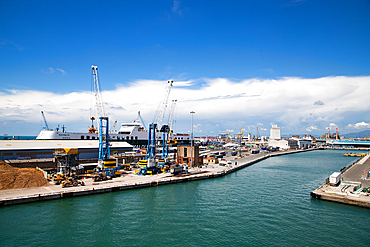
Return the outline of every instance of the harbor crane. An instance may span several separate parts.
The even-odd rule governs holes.
[[[99,118],[99,148],[98,167],[105,172],[107,176],[115,177],[115,170],[120,167],[117,166],[117,161],[113,159],[110,159],[109,126],[109,118],[105,114],[105,113],[100,92],[100,87],[98,79],[98,67],[93,65],[91,67],[92,69],[94,85],[94,93],[96,102],[96,106],[97,114]]]
[[[50,130],[49,129],[45,116],[43,111],[41,111],[42,116],[44,121],[45,127],[46,130]]]
[[[163,144],[162,154],[162,158],[159,163],[163,169],[164,163],[164,158],[166,150],[167,140],[170,129],[168,125],[162,125],[168,102],[169,97],[173,83],[173,80],[169,80],[166,88],[164,96],[157,109],[153,122],[149,124],[148,141],[147,151],[146,156],[146,160],[140,160],[139,162],[140,168],[139,175],[152,174],[158,172],[158,168],[156,160],[156,132],[160,127],[159,131],[163,133],[162,146]]]
[[[241,146],[243,139],[243,137],[245,129],[243,127],[240,132],[236,134],[237,145],[238,143],[239,145],[240,146]]]

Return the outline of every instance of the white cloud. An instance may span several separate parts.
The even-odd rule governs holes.
[[[314,130],[318,130],[317,126],[311,126],[307,128],[306,127],[306,131],[309,131],[310,132]]]
[[[43,73],[48,74],[53,74],[55,71],[56,70],[61,72],[63,76],[64,75],[68,73],[62,69],[58,68],[55,69],[51,67],[49,67],[45,72],[42,68],[41,70]]]
[[[271,79],[248,79],[236,82],[223,78],[207,78],[175,82],[168,100],[177,99],[177,107],[175,116],[176,124],[176,131],[187,132],[191,127],[191,116],[190,111],[195,111],[194,118],[194,125],[201,124],[204,135],[208,132],[216,134],[228,129],[236,133],[242,128],[250,129],[252,133],[256,130],[256,126],[268,126],[271,122],[279,125],[282,129],[282,134],[304,133],[309,130],[318,133],[328,127],[335,128],[355,128],[362,125],[352,125],[345,121],[356,115],[361,121],[370,122],[370,103],[368,96],[370,89],[370,77],[326,77],[314,79],[291,78]],[[84,92],[61,94],[39,91],[26,91],[10,89],[6,92],[0,92],[0,118],[6,122],[21,120],[36,124],[40,129],[41,109],[45,112],[47,119],[55,125],[60,124],[68,124],[68,131],[85,131],[90,123],[89,119],[91,102],[91,92]],[[167,81],[147,80],[138,80],[128,84],[120,85],[114,90],[102,92],[102,98],[110,118],[122,122],[136,120],[138,110],[147,124],[151,122],[165,89]],[[326,103],[318,106],[313,103],[319,100]],[[23,132],[23,127],[19,125],[19,129]],[[169,118],[165,116],[164,122]]]
[[[334,123],[330,123],[329,126],[330,129],[337,128],[338,126],[338,125]]]
[[[57,68],[55,69],[63,73],[61,74],[64,75],[68,73],[63,70],[64,69]]]
[[[363,121],[355,124],[348,124],[347,127],[349,129],[355,129],[359,130],[366,129],[370,129],[370,123],[366,123]]]
[[[7,40],[0,38],[0,46],[10,45],[16,47],[18,51],[20,51],[24,50],[24,48],[17,44],[12,41],[8,40]]]
[[[181,15],[180,5],[180,1],[176,0],[174,0],[173,3],[172,11],[176,13]]]

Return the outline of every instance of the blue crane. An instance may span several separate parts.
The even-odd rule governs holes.
[[[167,142],[168,136],[170,129],[168,125],[162,125],[163,120],[167,106],[168,102],[169,95],[173,84],[173,80],[169,80],[166,88],[164,96],[157,109],[153,122],[149,124],[148,143],[146,158],[146,160],[140,160],[139,162],[140,170],[138,174],[142,175],[149,174],[157,173],[159,169],[157,168],[163,168],[164,164],[164,156],[168,157],[167,156],[168,152],[167,147]],[[161,128],[159,131],[163,133],[163,137],[162,144],[163,144],[162,155],[160,162],[160,167],[157,166],[156,157],[156,134],[157,128]]]
[[[98,162],[100,169],[104,171],[107,176],[115,177],[115,170],[121,168],[117,164],[116,160],[110,158],[110,154],[109,131],[109,120],[105,113],[100,93],[100,88],[98,80],[98,71],[97,73],[98,67],[96,66],[91,66],[93,73],[94,91],[96,102],[96,108],[99,119],[99,153]]]

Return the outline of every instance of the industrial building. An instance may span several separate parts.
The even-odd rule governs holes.
[[[199,154],[199,146],[192,146],[194,147],[188,146],[178,146],[177,149],[177,163],[180,164],[188,164],[189,167],[191,165],[191,161],[194,161],[194,165],[197,166],[198,166],[203,163],[203,159]]]
[[[295,149],[299,148],[298,141],[293,139],[281,139],[281,131],[279,127],[276,126],[278,125],[273,124],[270,130],[270,138],[268,142],[268,144],[269,146],[281,149]]]

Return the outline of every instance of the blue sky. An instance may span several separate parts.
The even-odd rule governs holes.
[[[215,135],[229,129],[238,132],[242,127],[253,133],[258,125],[262,134],[268,135],[271,122],[281,126],[283,134],[305,133],[310,134],[324,133],[328,127],[339,128],[342,134],[370,128],[369,104],[365,94],[370,92],[370,1],[318,1],[313,0],[257,1],[80,1],[14,1],[2,0],[0,6],[0,134],[21,135],[36,135],[42,127],[40,110],[44,110],[51,125],[65,124],[68,131],[84,131],[88,126],[91,83],[91,64],[98,65],[103,99],[111,117],[119,122],[128,122],[136,118],[137,111],[141,111],[146,122],[150,122],[161,99],[167,80],[174,79],[173,97],[178,99],[176,130],[184,133],[190,130],[190,111],[195,110],[195,135]]]

